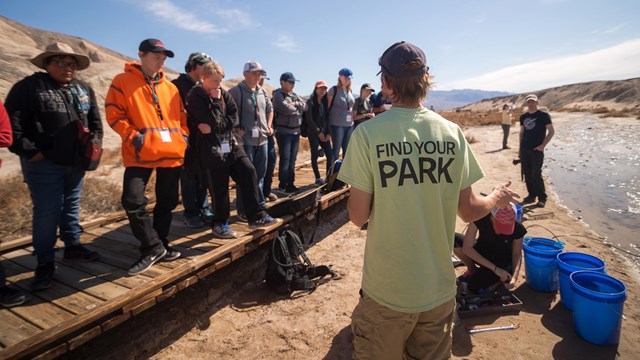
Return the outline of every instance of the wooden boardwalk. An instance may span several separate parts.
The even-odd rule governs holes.
[[[51,359],[72,350],[195,283],[276,237],[281,224],[251,231],[245,223],[238,223],[233,211],[230,220],[231,226],[238,234],[238,238],[229,240],[216,239],[212,237],[210,228],[190,229],[184,225],[181,211],[176,210],[174,215],[169,238],[170,244],[182,253],[182,257],[176,261],[158,263],[145,273],[131,277],[127,276],[127,270],[139,257],[138,242],[133,236],[124,213],[114,214],[83,224],[84,230],[80,241],[88,247],[101,253],[101,261],[88,263],[66,262],[62,261],[62,250],[56,253],[57,266],[54,284],[47,290],[32,294],[32,299],[24,305],[8,309],[0,308],[0,359],[13,359],[28,358]],[[5,269],[8,282],[19,288],[28,291],[36,264],[30,237],[0,244],[0,260]],[[349,189],[345,188],[322,196],[319,201],[319,209],[324,210],[349,196]],[[296,183],[301,184],[312,184],[315,180],[309,163],[296,168]],[[314,205],[293,215],[284,216],[284,224],[289,223],[313,210]],[[302,186],[301,197],[307,192],[315,191],[315,185]],[[231,189],[231,199],[235,199],[235,191]],[[63,244],[58,241],[57,248],[63,248]]]

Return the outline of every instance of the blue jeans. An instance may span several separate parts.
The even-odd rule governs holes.
[[[263,183],[262,190],[263,196],[267,196],[271,193],[272,183],[277,157],[275,149],[275,141],[274,136],[269,136],[267,146],[268,146],[267,150],[268,156],[266,172]]]
[[[325,155],[327,159],[326,163],[325,176],[333,161],[333,154],[330,142],[329,141],[321,142],[317,134],[313,133],[308,136],[311,152],[311,162],[314,174],[316,179],[323,177],[320,174],[317,161],[319,153],[319,145],[324,151]]]
[[[207,188],[200,183],[199,174],[191,173],[184,171],[181,172],[180,181],[182,198],[182,202],[184,207],[184,217],[191,217],[200,216],[204,211],[210,207],[210,206],[207,194]]]
[[[340,149],[342,149],[342,158],[344,159],[353,128],[352,126],[347,127],[339,126],[335,126],[331,125],[332,133],[333,160],[339,159]]]
[[[47,160],[28,162],[26,158],[21,158],[21,164],[24,179],[28,186],[33,204],[32,227],[32,238],[34,253],[37,257],[38,265],[54,261],[54,251],[58,228],[60,233],[60,237],[66,247],[80,245],[80,235],[83,231],[79,221],[80,215],[80,200],[85,172],[75,167],[59,165]]]
[[[258,182],[258,196],[259,204],[264,204],[265,202],[262,190],[264,178],[266,171],[268,158],[267,156],[268,144],[260,145],[249,145],[245,144],[243,147],[250,161],[253,165],[255,169]],[[241,188],[236,186],[236,208],[239,212],[243,212],[244,206]]]
[[[295,177],[295,164],[299,146],[300,134],[288,134],[276,133],[276,137],[278,145],[280,158],[279,165],[279,189],[285,189],[294,185]]]

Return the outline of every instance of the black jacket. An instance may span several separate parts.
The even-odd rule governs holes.
[[[20,156],[29,159],[41,151],[46,159],[62,165],[72,165],[75,155],[77,139],[77,127],[73,120],[81,119],[88,128],[96,135],[96,139],[101,144],[103,136],[103,126],[97,105],[94,90],[86,83],[74,78],[65,89],[59,83],[52,79],[48,73],[38,72],[19,81],[12,87],[6,99],[5,106],[10,117],[14,140],[10,150]],[[70,90],[72,86],[75,90],[75,97]]]
[[[232,131],[239,126],[239,122],[237,114],[237,107],[234,100],[225,90],[221,90],[221,99],[212,99],[202,87],[200,83],[192,88],[187,97],[187,112],[196,124],[196,129],[195,151],[199,160],[199,164],[200,170],[230,166],[236,159],[247,156],[239,139]],[[221,140],[225,136],[229,139],[232,151],[226,155],[220,154]],[[202,134],[197,128],[200,123],[208,124],[212,129],[211,134]]]
[[[329,121],[329,113],[327,97],[326,95],[322,98],[321,103],[316,103],[315,94],[307,100],[307,109],[305,113],[305,117],[303,120],[307,127],[309,134],[313,133],[317,136],[321,133],[325,135],[330,135],[330,131],[331,127]]]

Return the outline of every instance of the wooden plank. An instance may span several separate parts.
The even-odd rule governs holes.
[[[93,308],[104,301],[103,300],[81,292],[79,292],[75,289],[59,283],[43,292],[36,293],[40,298],[53,303],[66,310],[74,314],[78,314]],[[28,292],[30,291],[30,284],[33,278],[33,272],[30,270],[11,261],[1,261],[6,272],[7,280],[11,282],[16,286]]]
[[[84,344],[88,341],[94,338],[102,333],[101,326],[95,326],[77,336],[73,338],[68,341],[69,351],[73,350]]]
[[[46,351],[32,358],[32,360],[50,360],[55,359],[61,356],[67,352],[68,351],[68,347],[67,343],[63,343]]]
[[[179,290],[177,285],[173,285],[168,288],[164,289],[164,290],[161,295],[155,298],[157,302],[161,302],[171,297],[176,294]]]
[[[123,286],[130,289],[142,285],[152,278],[145,275],[129,277],[125,270],[97,261],[94,262],[64,262],[65,266],[78,270],[109,282]],[[62,254],[57,254],[56,259],[58,263],[62,263]]]
[[[152,292],[147,294],[144,296],[137,298],[128,304],[124,306],[123,305],[122,312],[125,313],[129,312],[133,309],[137,307],[141,304],[146,303],[148,300],[153,299],[158,296],[162,294],[162,289],[157,289]]]
[[[130,312],[128,312],[113,317],[106,320],[100,325],[102,328],[103,333],[117,326],[130,318],[131,316]]]
[[[42,330],[41,329],[19,317],[13,313],[8,309],[0,308],[0,324],[2,324],[3,331],[0,331],[0,342],[3,346],[8,347],[26,339],[35,338],[35,335]],[[2,353],[4,350],[0,351],[0,358],[2,358]]]
[[[12,312],[20,317],[42,329],[46,329],[56,325],[59,323],[73,318],[74,314],[44,300],[37,296],[32,296],[31,300],[23,306],[18,306],[10,309]]]
[[[99,298],[105,300],[113,298],[125,293],[128,289],[122,286],[104,281],[94,276],[68,267],[63,264],[57,264],[57,268],[54,277],[53,287],[61,283]],[[16,263],[28,268],[35,268],[36,263],[36,259],[25,250],[20,249],[6,254],[4,256]]]
[[[132,309],[131,312],[132,316],[135,316],[148,309],[156,305],[156,299],[152,298]]]

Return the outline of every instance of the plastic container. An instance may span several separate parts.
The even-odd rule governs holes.
[[[560,242],[545,238],[531,237],[525,237],[523,246],[524,250],[525,267],[526,281],[534,290],[542,292],[554,292],[558,290],[559,286],[559,277],[557,263],[557,255],[563,251],[565,244]]]
[[[522,218],[523,210],[522,205],[518,204],[515,204],[516,214],[516,221],[521,222],[522,222]]]
[[[514,231],[514,227],[516,218],[516,213],[515,204],[505,208],[494,208],[492,211],[492,215],[493,227],[497,234],[511,235]]]
[[[608,275],[591,271],[575,271],[570,276],[571,285],[573,292],[573,326],[577,334],[588,342],[599,345],[614,345],[619,343],[624,302],[627,298],[625,285],[620,281]]]
[[[572,310],[572,304],[573,292],[571,288],[570,274],[576,271],[583,271],[585,270],[606,273],[604,261],[597,257],[588,254],[576,252],[562,252],[557,255],[559,275],[559,285],[561,298],[561,302],[570,310]]]

